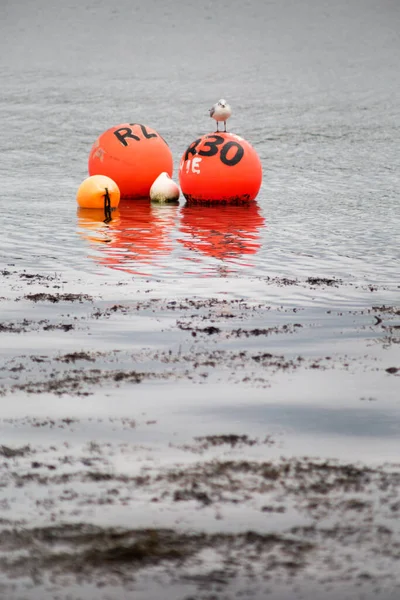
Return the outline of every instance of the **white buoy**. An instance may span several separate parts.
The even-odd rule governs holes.
[[[163,203],[167,202],[176,201],[179,199],[180,191],[178,186],[170,177],[167,172],[162,172],[153,183],[150,189],[150,199],[155,202]]]

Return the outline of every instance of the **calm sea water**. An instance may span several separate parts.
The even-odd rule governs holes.
[[[269,326],[280,322],[279,309],[297,308],[312,326],[295,338],[272,341],[274,352],[313,357],[335,352],[360,361],[356,372],[301,373],[294,377],[278,375],[271,390],[246,390],[226,382],[212,387],[169,388],[168,400],[163,387],[145,388],[133,412],[145,410],[160,423],[149,433],[139,433],[139,441],[168,444],[171,435],[186,436],[241,428],[257,436],[268,427],[287,432],[279,452],[362,458],[372,462],[396,458],[399,416],[397,376],[388,377],[383,368],[399,365],[395,344],[368,343],[371,319],[361,313],[375,305],[399,306],[400,262],[400,69],[400,6],[395,0],[342,0],[185,2],[77,0],[52,1],[3,0],[0,30],[1,213],[0,268],[57,276],[63,283],[63,291],[86,292],[109,303],[153,297],[169,300],[190,296],[238,299],[272,306]],[[228,128],[251,142],[262,160],[263,184],[255,204],[249,207],[187,207],[182,197],[178,207],[123,201],[111,224],[104,225],[102,215],[77,210],[75,198],[77,187],[87,176],[87,159],[94,140],[109,127],[129,121],[153,126],[169,143],[174,159],[174,179],[178,181],[178,166],[185,148],[200,135],[215,130],[207,109],[224,96],[234,108]],[[55,353],[79,346],[87,350],[155,346],[169,343],[156,323],[139,314],[127,332],[122,321],[71,338],[3,335],[1,353],[3,363],[25,353]],[[122,391],[108,391],[93,401],[69,398],[68,413],[85,419],[95,413],[120,416],[132,415],[132,407]],[[3,405],[2,417],[66,415],[66,405],[45,394],[37,405],[21,392],[15,402]],[[3,302],[3,320],[45,316],[50,309]],[[336,278],[341,285],[316,290],[304,284],[309,277]],[[31,434],[25,429],[19,434],[2,423],[3,440],[25,442]],[[89,425],[85,435],[115,440],[114,432]],[[0,296],[12,298],[25,292],[4,279]],[[281,278],[295,279],[298,286],[265,285]],[[45,443],[45,431],[33,434]],[[160,312],[158,322],[169,322]],[[260,339],[253,346],[262,350]]]
[[[114,6],[104,2],[65,2],[61,5],[39,0],[35,3],[5,1],[0,41],[2,149],[2,234],[0,248],[2,263],[17,261],[23,267],[54,271],[70,270],[112,277],[109,266],[159,277],[175,277],[184,285],[194,277],[206,275],[208,291],[221,270],[233,275],[326,276],[391,285],[398,277],[399,245],[398,155],[400,77],[398,67],[400,10],[395,2],[354,1],[350,2],[265,2],[171,3],[163,9],[155,0],[144,3],[123,1]],[[140,207],[137,220],[134,209],[121,211],[121,221],[106,229],[95,221],[76,216],[75,191],[87,174],[87,159],[92,143],[106,128],[128,121],[143,122],[157,129],[169,142],[177,170],[182,152],[199,135],[214,130],[207,108],[222,95],[234,106],[229,128],[251,142],[263,163],[263,185],[256,205],[248,215],[245,209],[211,209]],[[211,222],[234,242],[227,251],[207,234]],[[133,241],[137,251],[129,252]]]

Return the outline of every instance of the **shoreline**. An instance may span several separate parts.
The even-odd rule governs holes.
[[[64,580],[85,599],[92,598],[97,585],[109,599],[133,589],[142,598],[158,597],[201,598],[266,597],[329,597],[331,587],[348,589],[365,598],[391,598],[389,587],[398,588],[397,563],[400,466],[395,460],[397,404],[394,400],[400,369],[394,358],[399,342],[399,307],[373,302],[363,308],[332,308],[254,303],[226,296],[208,298],[157,298],[105,301],[88,293],[69,292],[67,283],[38,274],[10,273],[14,297],[0,299],[6,310],[0,324],[3,345],[0,395],[6,404],[0,425],[3,439],[0,449],[2,476],[1,502],[4,510],[0,538],[2,585],[29,598],[50,598],[55,589],[61,599]],[[372,447],[366,463],[356,454],[369,446],[368,435],[380,443],[389,460],[381,460]],[[336,290],[344,284],[338,280],[311,278],[300,285]],[[338,451],[346,435],[353,460]],[[274,281],[284,290],[300,284],[297,280]],[[161,588],[147,580],[156,571]],[[341,349],[337,352],[336,341],[340,335]]]

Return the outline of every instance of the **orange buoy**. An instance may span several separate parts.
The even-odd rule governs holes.
[[[81,208],[102,209],[108,208],[111,209],[118,207],[120,200],[120,191],[117,184],[109,177],[102,175],[93,175],[84,180],[78,188],[76,199],[78,204]],[[108,194],[109,202],[107,196]]]
[[[181,158],[179,177],[182,192],[189,203],[196,203],[211,204],[215,203],[244,204],[254,201],[259,191],[262,180],[262,167],[258,154],[248,142],[239,136],[231,133],[220,132],[212,134],[208,134],[194,141],[187,149]]]
[[[162,172],[167,172],[171,177],[173,170],[173,158],[169,146],[165,141],[153,128],[140,124],[124,123],[109,129],[99,136],[91,149],[88,162],[89,175],[101,174],[109,176],[116,182],[119,187],[122,198],[141,198],[148,197],[150,188],[155,180]]]

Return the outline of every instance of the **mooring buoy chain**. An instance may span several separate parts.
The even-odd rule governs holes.
[[[109,193],[107,186],[105,189],[104,200],[104,217],[105,215],[104,223],[108,223],[112,220],[111,211],[111,201]]]

